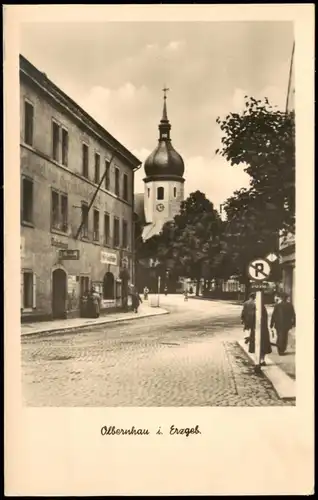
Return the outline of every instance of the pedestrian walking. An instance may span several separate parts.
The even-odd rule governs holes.
[[[296,325],[296,320],[295,311],[293,305],[288,300],[288,295],[284,292],[279,295],[272,314],[270,325],[273,333],[276,329],[277,341],[277,349],[280,356],[284,355],[287,348],[289,331]]]
[[[255,353],[255,338],[256,316],[256,303],[255,305],[256,293],[251,293],[248,300],[244,303],[241,315],[241,320],[244,326],[244,331],[247,330],[250,332],[248,337],[245,338],[245,342],[249,344],[249,353]],[[262,305],[262,312],[260,348],[260,363],[262,366],[266,365],[265,357],[272,352],[270,340],[270,334],[268,326],[268,316],[267,311],[265,305]]]
[[[184,292],[184,301],[188,301],[188,292],[186,289]]]
[[[144,296],[144,300],[147,300],[148,298],[149,290],[147,286],[145,286],[143,292]]]
[[[164,288],[164,293],[166,297],[168,293],[168,289],[166,285]]]
[[[132,304],[134,312],[137,313],[140,303],[142,303],[142,300],[139,294],[137,289],[134,287],[132,290]]]
[[[241,321],[243,325],[243,331],[250,331],[253,327],[254,329],[255,315],[255,303],[256,295],[255,293],[251,293],[248,300],[244,302],[242,311],[241,316]],[[249,339],[249,334],[245,339],[245,343],[248,343]]]
[[[100,294],[96,291],[94,286],[92,286],[90,291],[89,300],[91,313],[91,317],[93,317],[98,318],[100,314]]]

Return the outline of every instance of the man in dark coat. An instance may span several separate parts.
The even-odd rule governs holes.
[[[142,303],[142,300],[140,296],[136,287],[132,287],[132,295],[131,293],[132,299],[132,306],[135,313],[137,314],[140,303]]]
[[[251,293],[248,300],[244,303],[241,315],[241,320],[244,326],[244,330],[250,330],[250,335],[246,339],[247,342],[249,342],[249,353],[255,353],[255,338],[256,316],[256,306],[255,301],[256,295],[255,293]],[[266,365],[265,358],[266,354],[268,354],[272,352],[270,340],[270,336],[268,326],[268,316],[266,308],[263,304],[262,307],[261,337],[260,348],[260,361],[261,365]]]
[[[250,330],[255,329],[255,301],[256,295],[255,293],[251,293],[248,300],[244,302],[241,317],[242,324],[244,325],[244,331],[246,330]]]
[[[291,329],[295,326],[296,322],[295,311],[293,306],[288,300],[288,295],[284,293],[280,294],[278,302],[275,304],[271,319],[270,326],[271,329],[276,329],[277,337],[277,348],[279,355],[284,355],[287,348],[288,340],[288,334]]]

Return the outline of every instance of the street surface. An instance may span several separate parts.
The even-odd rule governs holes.
[[[118,406],[261,406],[290,404],[280,400],[268,380],[263,376],[255,376],[253,366],[236,342],[244,336],[240,322],[240,306],[228,303],[190,299],[185,303],[182,296],[160,296],[160,306],[169,310],[171,314],[100,326],[88,331],[63,334],[41,335],[32,338],[22,337],[22,380],[24,404],[31,406],[97,407]]]

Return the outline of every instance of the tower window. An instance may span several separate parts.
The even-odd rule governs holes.
[[[159,200],[163,200],[164,198],[164,188],[162,187],[158,187],[157,190],[157,199]]]
[[[177,194],[177,189],[175,186],[173,191],[174,195],[174,198],[176,198]]]
[[[150,196],[150,188],[147,189],[148,199]]]

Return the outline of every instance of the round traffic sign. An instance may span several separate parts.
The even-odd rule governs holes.
[[[262,281],[267,279],[270,273],[271,269],[269,263],[265,260],[261,258],[260,258],[252,260],[248,266],[248,273],[251,279],[258,281]]]

